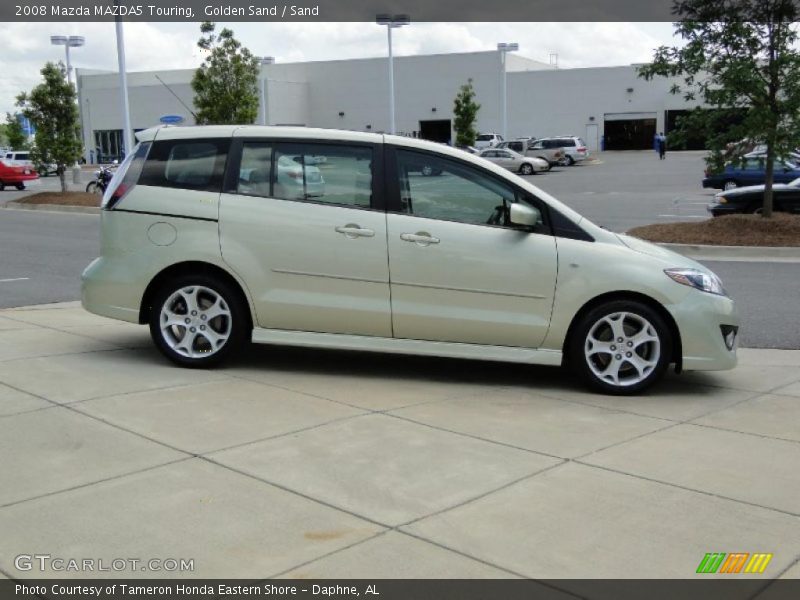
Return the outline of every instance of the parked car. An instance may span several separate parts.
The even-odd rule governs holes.
[[[550,166],[547,161],[537,158],[524,156],[508,148],[496,149],[498,148],[490,148],[481,152],[479,156],[513,172],[523,175],[532,175],[540,172],[549,170]]]
[[[32,167],[34,166],[32,160],[30,159],[30,155],[29,151],[17,151],[11,150],[5,152],[4,158],[7,162],[11,164],[15,164],[21,166]]]
[[[576,136],[555,136],[557,137],[541,138],[536,142],[545,142],[553,147],[563,148],[565,154],[564,163],[570,166],[585,160],[589,155],[588,149],[582,139]]]
[[[240,193],[258,195],[269,195],[268,191],[271,185],[282,189],[287,198],[294,199],[301,199],[305,197],[316,197],[323,196],[325,192],[325,182],[320,170],[315,164],[319,164],[314,157],[309,156],[309,164],[303,164],[303,157],[282,155],[275,161],[277,174],[275,181],[270,182],[270,171],[265,168],[250,168],[240,169],[239,177]]]
[[[539,141],[530,139],[524,141],[520,140],[518,141],[504,142],[498,146],[509,143],[508,147],[525,155],[542,159],[546,161],[550,167],[558,165],[565,164],[566,159],[566,155],[563,147],[557,145],[557,140],[552,141],[548,140]],[[521,153],[517,148],[525,148]]]
[[[476,139],[475,146],[477,149],[482,150],[489,147],[492,147],[503,141],[503,137],[496,133],[483,133],[478,135]]]
[[[763,208],[764,190],[764,185],[737,188],[717,193],[712,203],[707,206],[707,210],[714,216],[737,213],[752,214],[760,214]],[[800,177],[786,184],[773,184],[773,211],[800,214]]]
[[[759,145],[752,151],[744,155],[742,158],[747,159],[756,159],[766,161],[767,155],[766,145]],[[800,153],[796,152],[790,152],[776,160],[796,166],[800,163]]]
[[[39,178],[37,172],[29,166],[21,165],[17,164],[6,159],[0,159],[0,191],[4,190],[6,186],[13,186],[20,190],[24,190],[27,185],[35,185]]]
[[[742,162],[728,163],[722,171],[715,173],[706,168],[705,177],[702,182],[702,188],[710,188],[728,190],[743,186],[759,185],[765,182],[766,175],[764,160],[752,158]],[[774,183],[788,183],[800,176],[800,170],[795,165],[781,161],[775,161],[773,179]]]
[[[169,360],[184,367],[207,367],[225,360],[247,341],[300,346],[496,360],[557,366],[564,363],[598,391],[615,394],[638,393],[656,382],[672,363],[679,370],[725,370],[735,366],[739,318],[719,279],[707,267],[661,247],[598,227],[543,191],[499,166],[456,149],[417,139],[347,131],[289,127],[219,126],[150,129],[137,134],[141,141],[119,168],[102,199],[101,254],[82,275],[82,304],[89,312],[149,326],[155,345]],[[326,154],[326,190],[320,197],[299,197],[281,187],[281,156],[313,155]],[[263,170],[265,186],[243,192],[242,165]],[[434,180],[415,176],[424,163],[444,173]]]
[[[477,148],[473,146],[460,145],[456,145],[455,147],[466,152],[470,154],[479,154],[480,150]]]

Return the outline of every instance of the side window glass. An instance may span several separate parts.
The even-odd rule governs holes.
[[[410,151],[398,150],[397,155],[401,200],[404,212],[419,217],[481,225],[507,225],[509,207],[515,200],[515,192],[510,186],[466,164]],[[420,171],[422,165],[431,165],[439,175],[432,178],[421,176]]]
[[[200,191],[220,192],[229,139],[208,139],[206,140],[167,140],[154,142],[148,155],[139,181],[141,185],[176,188]]]
[[[371,207],[372,191],[372,148],[360,146],[317,144],[281,144],[275,144],[272,179],[272,197],[288,200],[303,200],[366,208]]]
[[[271,196],[271,172],[272,150],[271,145],[263,142],[243,142],[237,189],[237,193],[266,197]]]

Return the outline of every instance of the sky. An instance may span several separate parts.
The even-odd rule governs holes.
[[[393,45],[396,56],[405,55],[493,50],[498,42],[518,42],[521,55],[548,63],[551,54],[557,54],[560,68],[624,65],[649,61],[656,46],[674,44],[672,23],[415,23],[393,32]],[[72,67],[117,71],[115,27],[113,23],[3,23],[4,34],[0,56],[0,116],[15,109],[15,97],[22,91],[28,91],[40,81],[39,71],[46,61],[64,60],[64,47],[50,45],[49,35],[84,35],[87,45],[72,49]],[[387,51],[386,29],[373,23],[219,23],[218,27],[229,26],[237,38],[257,56],[275,56],[277,62],[289,62],[385,56]],[[196,42],[199,36],[199,23],[125,23],[127,71],[156,70],[197,67],[202,60]]]

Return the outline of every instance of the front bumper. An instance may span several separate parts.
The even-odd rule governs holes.
[[[731,349],[726,346],[724,330],[730,327],[740,328],[740,320],[733,301],[729,297],[710,294],[693,289],[680,303],[667,306],[679,329],[682,347],[682,366],[684,370],[724,370],[733,368],[737,365],[738,332]]]
[[[707,205],[706,210],[714,216],[720,216],[730,214],[740,213],[743,212],[742,207],[736,205],[728,204],[711,203]]]

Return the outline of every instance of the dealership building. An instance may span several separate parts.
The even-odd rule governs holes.
[[[481,108],[478,114],[478,131],[502,133],[503,111],[503,81],[507,87],[507,137],[582,136],[590,150],[651,149],[655,133],[671,130],[678,115],[694,107],[669,91],[674,81],[662,77],[648,82],[638,77],[636,65],[593,68],[562,68],[515,54],[490,51],[480,52],[394,57],[397,133],[445,142],[453,140],[453,101],[461,85],[471,79]],[[291,63],[262,64],[259,84],[261,97],[258,122],[271,125],[293,125],[378,132],[389,131],[389,85],[387,57]],[[88,160],[94,159],[98,150],[103,158],[118,157],[123,146],[118,73],[77,69],[77,75],[83,139]],[[131,124],[135,132],[171,120],[193,125],[191,80],[193,69],[127,73]]]

